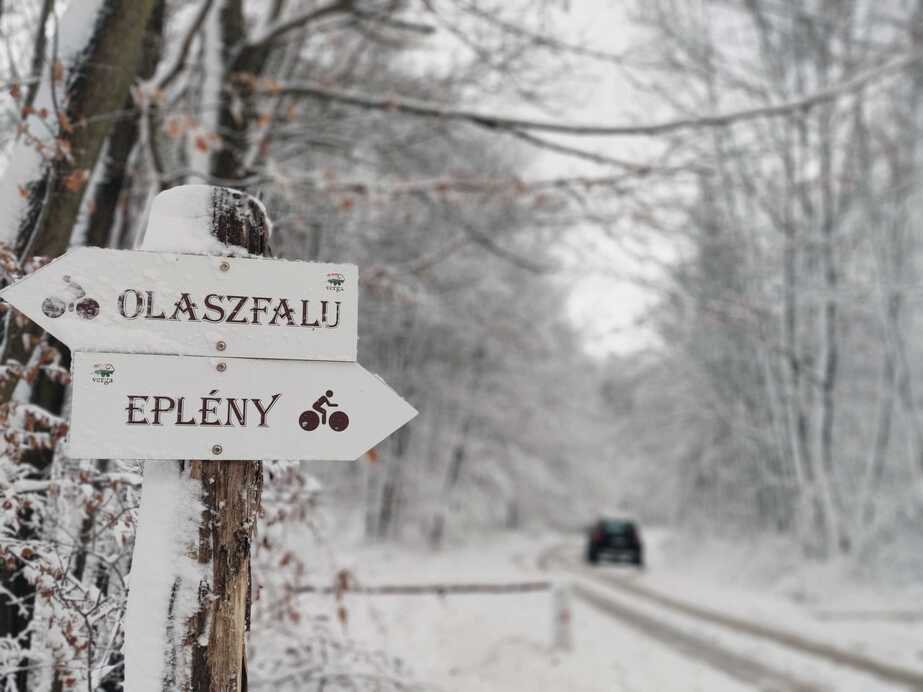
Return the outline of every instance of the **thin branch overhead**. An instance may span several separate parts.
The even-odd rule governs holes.
[[[291,31],[297,30],[326,17],[338,14],[348,14],[354,11],[354,0],[334,0],[333,2],[311,10],[280,19],[267,26],[258,34],[252,37],[247,43],[247,48],[261,48],[269,45]]]
[[[389,183],[361,180],[331,182],[318,187],[323,193],[341,193],[362,195],[406,196],[424,193],[450,193],[491,194],[502,192],[527,193],[574,188],[587,191],[600,187],[609,191],[627,183],[630,177],[626,174],[619,176],[583,176],[548,178],[530,180],[518,178],[476,178],[468,177],[425,179],[396,181]]]
[[[784,116],[805,111],[856,92],[876,82],[915,65],[923,58],[919,53],[913,53],[861,73],[841,83],[799,98],[776,104],[740,109],[726,113],[683,118],[648,124],[628,125],[584,124],[514,117],[501,114],[482,112],[398,96],[377,96],[349,90],[341,90],[310,82],[288,83],[272,83],[257,86],[257,92],[307,97],[370,110],[377,110],[419,117],[467,122],[487,129],[533,131],[578,136],[627,137],[655,137],[686,130],[717,128],[757,119]]]
[[[202,0],[197,12],[183,38],[175,58],[170,66],[163,70],[161,76],[155,76],[153,81],[159,89],[164,89],[177,78],[185,67],[189,52],[193,42],[201,28],[214,0]]]
[[[567,42],[549,35],[530,30],[508,21],[504,20],[496,14],[488,12],[469,2],[456,2],[455,4],[466,12],[494,26],[511,35],[535,45],[554,51],[567,53],[600,61],[622,65],[626,55],[589,48],[585,46]]]

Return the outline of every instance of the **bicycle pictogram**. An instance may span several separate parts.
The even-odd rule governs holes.
[[[349,426],[349,416],[343,411],[334,411],[328,415],[327,407],[336,408],[340,405],[331,401],[333,390],[326,390],[325,394],[318,398],[314,403],[311,408],[302,412],[299,418],[299,426],[306,431],[313,431],[321,425],[328,425],[334,432],[341,432]]]
[[[69,302],[59,296],[46,297],[42,304],[42,310],[45,315],[51,318],[58,318],[66,312],[70,311],[85,319],[93,319],[99,314],[100,306],[94,298],[86,298],[86,292],[79,284],[71,280],[70,275],[65,275],[61,278],[73,294]]]

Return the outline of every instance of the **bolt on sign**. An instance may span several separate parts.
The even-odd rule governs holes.
[[[87,248],[77,248],[0,292],[2,297],[72,349],[73,398],[68,453],[74,458],[194,459],[356,459],[418,413],[382,381],[357,364],[358,272],[354,265]]]
[[[381,380],[354,362],[272,360],[77,352],[73,364],[73,408],[69,448],[70,456],[149,459],[195,458],[206,459],[312,459],[347,460],[356,459],[418,413]]]
[[[0,296],[75,351],[106,351],[292,359],[356,360],[358,305],[358,271],[354,265],[117,250],[83,247],[74,249],[0,292]]]

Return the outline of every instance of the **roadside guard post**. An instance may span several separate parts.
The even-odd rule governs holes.
[[[552,645],[554,650],[560,652],[568,652],[573,650],[573,639],[572,626],[573,622],[572,603],[569,583],[557,583],[552,590]]]
[[[163,460],[168,463],[146,464],[132,568],[126,629],[126,688],[136,692],[165,689],[246,690],[245,632],[250,602],[249,549],[261,495],[262,459],[354,460],[418,413],[378,378],[357,364],[358,272],[356,266],[268,259],[269,221],[261,204],[243,192],[197,184],[164,191],[154,201],[141,251],[76,248],[0,292],[0,296],[73,350],[71,423],[67,445],[70,457]]]

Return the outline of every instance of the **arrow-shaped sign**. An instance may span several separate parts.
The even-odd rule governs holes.
[[[69,453],[73,458],[194,459],[307,459],[354,460],[418,413],[383,382],[356,363],[264,360],[77,352],[73,364],[73,398]]]
[[[356,357],[358,306],[358,273],[355,265],[316,263],[258,258],[238,258],[78,247],[0,292],[0,296],[75,351],[108,351],[221,356],[355,361]]]

